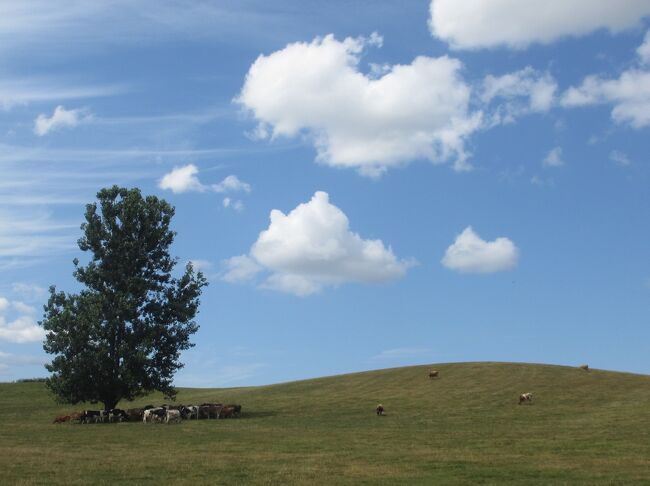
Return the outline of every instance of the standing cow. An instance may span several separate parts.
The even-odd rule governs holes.
[[[519,400],[518,404],[521,405],[521,404],[526,402],[528,403],[532,403],[533,399],[533,397],[532,393],[528,392],[526,393],[524,393],[519,396]]]

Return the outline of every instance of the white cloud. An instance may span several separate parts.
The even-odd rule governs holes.
[[[35,309],[21,302],[13,301],[0,297],[0,341],[6,341],[16,343],[24,343],[42,341],[45,336],[45,332],[34,320]],[[19,314],[12,320],[8,320],[7,315],[11,308]]]
[[[607,79],[593,75],[587,76],[579,87],[570,87],[562,96],[561,104],[566,107],[575,107],[602,104],[614,104],[611,115],[615,122],[621,124],[628,124],[635,128],[642,128],[650,125],[650,72],[633,68],[623,72],[618,79]]]
[[[469,107],[471,89],[460,76],[461,62],[446,56],[435,58],[419,56],[411,64],[391,66],[384,74],[376,72],[369,76],[359,70],[360,57],[369,45],[379,45],[379,37],[335,39],[332,34],[308,43],[300,42],[291,44],[267,56],[261,55],[250,68],[237,102],[250,111],[260,124],[255,132],[258,137],[294,137],[305,133],[316,146],[318,161],[334,167],[357,168],[363,175],[378,176],[390,167],[400,166],[417,159],[426,159],[436,163],[452,161],[457,170],[468,169],[465,140],[480,127],[482,113],[471,113]]]
[[[620,166],[624,167],[629,166],[631,162],[628,157],[625,153],[618,150],[612,150],[609,155],[609,159],[614,162]]]
[[[34,133],[40,136],[44,136],[54,130],[58,130],[66,127],[71,128],[76,126],[80,123],[90,118],[90,115],[84,109],[66,110],[63,106],[59,105],[55,109],[51,117],[48,118],[46,114],[39,114],[34,123]]]
[[[47,295],[47,290],[44,288],[34,284],[29,284],[21,282],[17,282],[12,284],[11,289],[12,289],[12,293],[28,301],[36,301],[43,300]]]
[[[546,112],[554,105],[557,88],[557,83],[549,73],[542,73],[529,66],[521,70],[500,76],[487,75],[484,80],[480,97],[483,104],[489,104],[496,100],[504,100],[497,108],[495,123],[503,122],[504,123],[513,122],[516,116],[532,112]]]
[[[543,167],[559,167],[564,165],[564,162],[562,158],[562,148],[558,146],[552,149],[543,160],[542,163]]]
[[[650,14],[650,3],[646,0],[546,0],[542,2],[535,0],[494,0],[488,1],[466,0],[432,0],[430,7],[430,28],[433,35],[449,43],[452,48],[461,49],[490,48],[500,46],[521,49],[533,43],[548,44],[562,37],[586,35],[603,27],[613,33],[637,26],[643,17]]]
[[[255,260],[245,254],[240,256],[235,256],[225,260],[222,263],[225,268],[224,272],[222,275],[222,280],[232,283],[239,282],[244,282],[253,279],[259,272],[263,271],[263,267],[255,262]]]
[[[637,53],[642,64],[646,64],[650,63],[650,30],[647,31],[645,36],[644,41],[641,46],[637,49]]]
[[[23,302],[19,301],[14,301],[13,304],[14,309],[16,309],[19,313],[28,315],[32,315],[36,313],[36,309],[33,307],[28,305]]]
[[[230,175],[220,182],[220,183],[212,185],[213,190],[218,193],[237,192],[241,191],[249,193],[251,190],[251,186],[247,183],[242,181],[235,175]]]
[[[158,185],[162,189],[168,189],[175,193],[183,193],[192,191],[199,192],[204,192],[210,190],[219,193],[244,192],[248,193],[252,190],[250,184],[242,181],[235,175],[229,175],[219,183],[208,186],[201,183],[198,177],[198,168],[193,164],[189,164],[181,167],[175,167],[172,171],[161,178]],[[231,208],[237,211],[242,211],[244,207],[242,200],[233,200],[229,197],[225,197],[222,202],[224,208]]]
[[[498,238],[491,242],[481,239],[469,225],[448,248],[441,262],[447,268],[464,273],[491,273],[513,269],[516,265],[518,260],[518,250],[512,241],[504,237]]]
[[[311,295],[327,286],[334,286],[345,282],[378,283],[401,278],[414,262],[397,259],[390,247],[386,248],[381,240],[365,240],[350,230],[348,217],[337,207],[331,204],[327,193],[318,191],[310,201],[299,205],[286,215],[278,210],[271,211],[269,227],[260,233],[249,254],[231,258],[226,261],[227,268],[223,279],[229,281],[249,279],[264,269],[271,273],[262,285],[264,287],[301,296]]]
[[[181,167],[176,167],[169,173],[164,175],[159,182],[159,187],[162,189],[168,189],[175,193],[182,193],[190,191],[197,191],[201,192],[206,190],[205,186],[201,183],[196,175],[198,172],[198,168],[193,164],[189,164]]]

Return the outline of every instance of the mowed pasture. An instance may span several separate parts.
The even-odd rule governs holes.
[[[259,387],[224,389],[181,389],[176,402],[187,404],[209,402],[242,403],[242,418],[235,420],[193,420],[174,425],[133,423],[101,424],[52,424],[54,417],[95,405],[71,407],[54,403],[41,383],[0,384],[0,467],[2,484],[110,484],[128,482],[139,484],[408,484],[650,484],[650,376],[546,365],[492,363],[460,363],[390,369]],[[162,396],[150,396],[136,402],[119,404],[120,408],[164,403]],[[518,405],[519,393],[533,392],[534,403]],[[375,408],[379,402],[385,407],[385,416],[376,416]],[[428,378],[431,368],[440,371],[438,378]]]

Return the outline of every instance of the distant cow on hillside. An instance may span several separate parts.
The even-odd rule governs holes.
[[[518,404],[520,405],[525,402],[532,403],[533,399],[533,397],[532,393],[528,392],[526,393],[524,393],[519,396],[519,400]]]
[[[376,414],[379,416],[384,415],[384,408],[382,404],[378,404],[376,408]]]
[[[429,370],[429,375],[428,375],[430,379],[435,378],[437,378],[439,375],[439,371],[435,370],[431,370],[430,372]]]
[[[587,364],[583,364],[579,366],[579,368],[585,371],[589,371],[589,366]]]

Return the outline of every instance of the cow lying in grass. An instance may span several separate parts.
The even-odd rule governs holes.
[[[429,372],[429,379],[436,378],[439,376],[439,371],[435,370],[433,370]]]
[[[525,402],[532,403],[533,399],[533,397],[532,393],[528,392],[526,393],[524,393],[519,396],[519,400],[518,404],[520,405]]]

